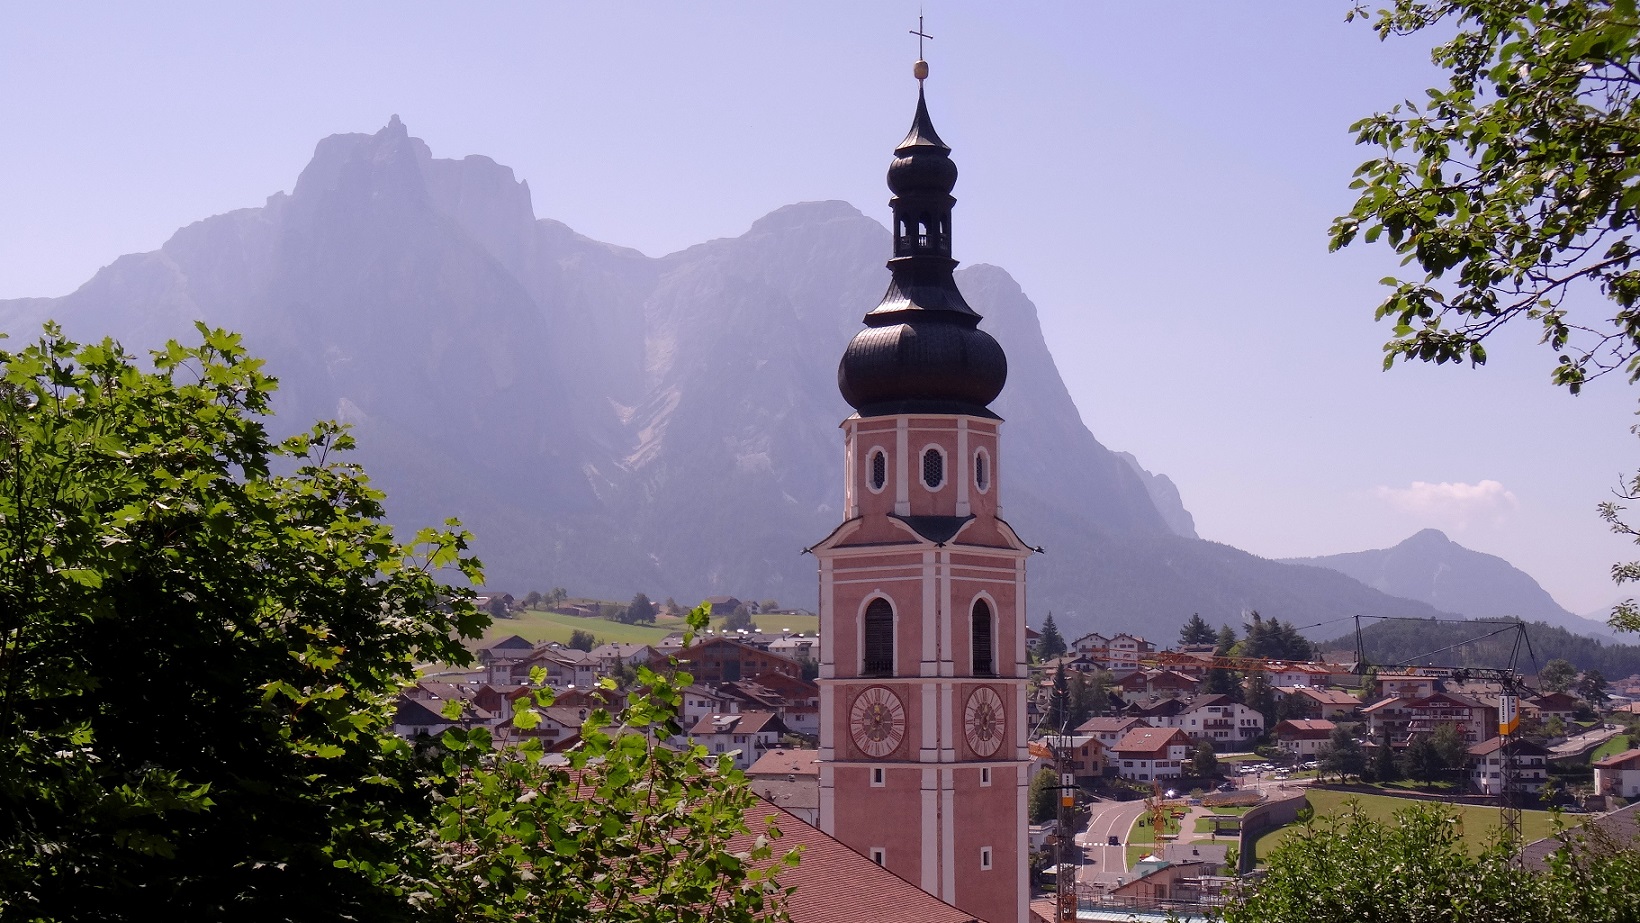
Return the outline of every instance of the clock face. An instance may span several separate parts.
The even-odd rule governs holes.
[[[968,745],[975,754],[982,757],[991,756],[1000,748],[1004,738],[1006,725],[1003,701],[996,691],[989,687],[978,687],[968,697],[964,718],[964,729]]]
[[[873,757],[885,757],[899,746],[905,735],[906,724],[904,707],[896,694],[884,686],[871,686],[862,691],[855,699],[850,711],[850,730],[853,741],[860,750]]]

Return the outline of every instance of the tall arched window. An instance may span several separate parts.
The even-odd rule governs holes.
[[[894,615],[892,606],[886,599],[876,598],[867,607],[864,619],[864,645],[862,674],[870,676],[890,676],[894,670]]]
[[[984,599],[978,599],[973,605],[971,617],[972,657],[972,673],[977,676],[994,676],[992,617],[991,609]]]

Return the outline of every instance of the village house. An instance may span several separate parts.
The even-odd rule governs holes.
[[[1196,680],[1179,672],[1168,670],[1143,670],[1126,673],[1113,684],[1113,689],[1126,703],[1145,704],[1165,698],[1187,698],[1196,694],[1199,685]]]
[[[681,667],[692,675],[695,682],[708,685],[717,685],[763,674],[782,673],[795,678],[802,678],[801,664],[791,658],[727,638],[717,637],[697,642],[689,647],[682,649],[675,655]]]
[[[1495,795],[1501,792],[1503,768],[1505,754],[1503,737],[1495,737],[1468,748],[1470,760],[1470,779],[1473,789],[1481,794]],[[1514,758],[1515,791],[1535,794],[1541,791],[1547,780],[1547,762],[1550,752],[1541,745],[1525,739],[1516,739],[1509,744],[1508,751]]]
[[[1149,728],[1153,726],[1143,719],[1131,717],[1093,717],[1084,722],[1075,729],[1077,734],[1092,735],[1107,751],[1130,731],[1139,728]]]
[[[762,755],[746,771],[751,790],[762,798],[778,805],[811,825],[818,826],[819,784],[818,749],[775,748]]]
[[[1411,700],[1403,697],[1396,696],[1387,698],[1361,709],[1361,716],[1368,724],[1368,736],[1374,741],[1380,741],[1387,732],[1391,741],[1402,741],[1406,736],[1408,726],[1411,720]]]
[[[1234,701],[1227,695],[1203,695],[1190,700],[1176,715],[1166,719],[1163,726],[1180,728],[1194,740],[1210,740],[1216,745],[1247,746],[1264,734],[1264,716],[1255,709]]]
[[[492,684],[513,685],[513,665],[528,659],[535,652],[535,644],[515,634],[478,650],[476,657],[477,663],[484,672],[485,681]]]
[[[1272,730],[1271,735],[1277,747],[1299,761],[1307,761],[1316,759],[1322,748],[1326,746],[1336,726],[1333,721],[1324,719],[1289,719],[1278,722]]]
[[[1182,774],[1182,767],[1192,748],[1190,738],[1178,728],[1139,728],[1131,731],[1111,749],[1108,764],[1122,778],[1139,781],[1148,781],[1179,778]]]
[[[1081,654],[1100,663],[1106,662],[1110,642],[1109,638],[1097,632],[1091,632],[1078,638],[1069,645],[1069,652]]]
[[[1440,692],[1413,701],[1407,706],[1410,716],[1407,726],[1408,734],[1414,736],[1431,733],[1440,726],[1447,725],[1454,726],[1467,744],[1474,745],[1495,736],[1497,731],[1497,709],[1480,701],[1450,693]]]
[[[589,656],[597,665],[602,675],[609,675],[620,665],[634,666],[662,662],[665,658],[653,646],[632,642],[608,642],[595,647],[589,652]]]
[[[1155,652],[1155,645],[1142,637],[1121,632],[1110,640],[1108,659],[1104,667],[1113,672],[1129,671],[1137,668],[1141,660]]]
[[[1520,711],[1525,716],[1536,718],[1540,723],[1546,723],[1553,717],[1559,717],[1562,722],[1569,725],[1574,719],[1581,703],[1578,699],[1564,692],[1551,692],[1521,700]]]
[[[1278,686],[1274,689],[1278,703],[1282,703],[1287,714],[1295,717],[1331,719],[1347,716],[1361,707],[1361,702],[1356,696],[1343,690],[1312,686]]]
[[[1632,749],[1594,762],[1594,776],[1595,792],[1604,795],[1613,795],[1627,799],[1640,798],[1640,749]]]
[[[1378,673],[1374,679],[1374,693],[1378,698],[1399,697],[1409,699],[1418,699],[1434,694],[1438,688],[1438,680],[1434,677],[1415,673],[1397,672]]]
[[[706,715],[690,731],[690,738],[703,745],[712,755],[733,754],[735,768],[743,770],[749,768],[758,758],[777,747],[781,737],[788,730],[775,713],[754,711],[726,714]]]

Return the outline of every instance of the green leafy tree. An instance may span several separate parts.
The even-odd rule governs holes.
[[[1028,789],[1028,806],[1031,823],[1040,824],[1056,817],[1058,808],[1058,776],[1051,768],[1043,767],[1032,777]]]
[[[780,607],[779,602],[772,598],[762,600],[758,604],[758,608],[761,613],[771,613],[777,611]]]
[[[1606,688],[1607,684],[1604,676],[1597,670],[1586,670],[1576,685],[1576,694],[1593,708],[1598,709],[1604,706],[1609,697]]]
[[[1389,783],[1397,781],[1401,775],[1392,743],[1389,726],[1385,724],[1377,748],[1373,754],[1370,769],[1373,780],[1379,783]]]
[[[620,617],[620,621],[627,624],[653,624],[655,620],[655,607],[643,592],[636,593]]]
[[[1576,394],[1588,380],[1621,368],[1631,383],[1640,378],[1640,270],[1635,267],[1634,235],[1640,216],[1640,30],[1631,0],[1397,0],[1375,18],[1380,37],[1431,31],[1443,38],[1432,61],[1447,73],[1448,86],[1430,89],[1422,106],[1409,102],[1355,123],[1357,142],[1379,149],[1355,174],[1360,195],[1351,213],[1333,222],[1331,246],[1384,240],[1420,272],[1386,280],[1393,292],[1377,307],[1377,316],[1394,324],[1384,361],[1486,362],[1485,340],[1512,320],[1540,325],[1540,340],[1556,356],[1550,380]],[[1621,520],[1624,507],[1616,501],[1600,504],[1600,514],[1614,531],[1640,541],[1640,532]],[[1610,624],[1622,630],[1640,630],[1640,605],[1629,599],[1614,609]],[[1613,565],[1618,584],[1640,580],[1640,561]],[[1621,502],[1640,498],[1639,473],[1616,491]]]
[[[1445,776],[1446,766],[1439,753],[1435,748],[1428,734],[1415,735],[1401,755],[1401,769],[1402,775],[1427,785],[1440,780]]]
[[[683,671],[669,675],[637,667],[635,694],[617,720],[598,708],[581,728],[581,744],[567,753],[567,766],[545,766],[539,740],[496,751],[487,728],[446,731],[441,741],[451,796],[439,802],[432,874],[416,890],[433,919],[453,921],[597,919],[603,921],[683,920],[714,923],[784,920],[784,890],[775,876],[798,861],[795,853],[777,854],[773,846],[781,834],[768,813],[754,830],[745,821],[757,800],[728,756],[711,757],[702,745],[672,748],[656,743],[681,734],[682,691],[693,679]],[[534,726],[538,707],[551,704],[551,690],[542,690],[514,718],[524,728]],[[709,609],[704,604],[689,615],[692,630],[706,625]]]
[[[1210,740],[1203,740],[1198,743],[1193,752],[1190,764],[1190,773],[1198,779],[1209,779],[1218,776],[1218,762],[1213,745]]]
[[[598,639],[589,631],[574,628],[571,633],[567,645],[571,649],[589,652],[598,645]]]
[[[1068,648],[1065,640],[1055,625],[1051,611],[1046,617],[1036,647],[1038,656],[1045,660],[1064,654]]]
[[[1468,744],[1456,726],[1449,723],[1444,723],[1437,726],[1429,736],[1430,741],[1444,768],[1450,772],[1464,769],[1468,764]]]
[[[431,811],[411,747],[389,735],[388,700],[415,675],[416,661],[471,662],[459,640],[477,637],[485,622],[468,590],[442,586],[433,578],[446,567],[480,580],[463,533],[425,530],[405,546],[382,521],[381,495],[343,456],[353,441],[332,423],[275,444],[264,429],[274,384],[234,335],[200,326],[197,347],[171,342],[140,364],[111,341],[78,346],[50,326],[35,344],[0,355],[0,799],[0,911],[7,919],[396,919],[411,911],[392,878],[413,864],[418,833]]]
[[[1247,686],[1246,705],[1259,712],[1263,717],[1266,730],[1272,729],[1276,722],[1276,706],[1274,689],[1267,674],[1261,671],[1256,671],[1251,673]]]
[[[1556,658],[1548,661],[1540,671],[1538,679],[1540,684],[1545,690],[1555,692],[1567,692],[1572,686],[1577,676],[1577,669],[1569,662],[1563,659]]]
[[[540,606],[544,598],[539,591],[531,590],[524,598],[522,603],[525,608],[535,609]]]
[[[753,622],[752,615],[749,608],[743,604],[735,608],[725,619],[723,628],[730,631],[752,630],[756,627]]]
[[[1352,727],[1345,724],[1337,724],[1330,734],[1328,742],[1322,746],[1318,754],[1322,771],[1337,774],[1342,781],[1349,776],[1361,776],[1368,768],[1368,757],[1365,750],[1355,738]]]
[[[1217,638],[1217,633],[1200,617],[1199,613],[1193,613],[1189,620],[1181,627],[1179,636],[1181,645],[1198,645],[1213,644]]]

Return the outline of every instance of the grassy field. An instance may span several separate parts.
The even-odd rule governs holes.
[[[578,629],[591,632],[601,642],[657,643],[668,634],[683,627],[683,620],[661,618],[654,626],[642,625],[627,625],[599,618],[584,618],[537,610],[526,610],[515,613],[513,618],[494,620],[484,637],[486,644],[515,634],[537,643],[552,641],[568,643],[572,631]]]
[[[578,629],[591,632],[601,642],[615,642],[655,644],[672,632],[681,631],[685,626],[682,619],[659,618],[655,625],[627,625],[604,619],[579,617],[538,610],[524,610],[515,613],[513,618],[494,620],[484,637],[483,643],[487,644],[515,634],[537,643],[552,641],[567,643],[573,630]],[[818,630],[818,618],[813,616],[789,615],[754,616],[754,621],[763,631],[774,632],[785,630],[813,635]],[[724,619],[713,619],[713,627],[721,629]]]
[[[1629,749],[1627,742],[1628,734],[1618,734],[1591,753],[1590,758],[1591,763],[1610,756],[1625,752]]]
[[[1308,792],[1309,800],[1318,817],[1345,812],[1348,802],[1355,801],[1368,816],[1381,821],[1391,820],[1396,811],[1417,803],[1439,803],[1381,795],[1373,795],[1317,789]],[[1499,824],[1498,808],[1463,805],[1444,805],[1458,812],[1463,836],[1471,852],[1478,854],[1491,840]],[[1527,843],[1553,834],[1555,830],[1550,812],[1529,810],[1522,812],[1522,834]],[[1263,864],[1281,841],[1298,829],[1298,825],[1290,825],[1264,834],[1255,842],[1259,863]]]

